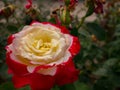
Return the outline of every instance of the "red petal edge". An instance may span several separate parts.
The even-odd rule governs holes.
[[[80,42],[78,38],[74,36],[71,37],[73,37],[73,41],[71,46],[70,46],[69,50],[73,56],[79,53],[81,47]]]
[[[60,28],[61,32],[65,34],[69,34],[70,33],[68,29],[66,27],[62,26],[61,26],[47,22],[42,22],[42,24],[49,24],[58,28]],[[41,22],[33,21],[30,25],[34,24],[35,23],[39,23]]]
[[[23,64],[19,63],[12,59],[10,55],[11,55],[12,51],[8,51],[6,54],[6,62],[9,67],[10,71],[11,70],[13,71],[9,73],[13,73],[12,72],[19,75],[23,75],[28,73],[27,68],[27,66]]]
[[[11,44],[14,38],[15,38],[14,35],[15,34],[13,34],[9,36],[7,42],[7,44]]]

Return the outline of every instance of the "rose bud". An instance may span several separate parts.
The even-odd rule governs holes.
[[[26,9],[28,9],[32,7],[32,0],[27,0],[27,4],[25,6]]]
[[[1,9],[0,10],[0,15],[1,15],[7,18],[13,14],[15,10],[15,6],[13,5],[9,5]]]

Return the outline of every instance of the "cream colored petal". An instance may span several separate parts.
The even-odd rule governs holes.
[[[54,76],[56,73],[57,67],[53,66],[55,67],[53,67],[46,69],[41,69],[37,72],[44,75],[49,75]]]
[[[31,65],[26,67],[28,68],[27,69],[29,73],[33,73],[35,69],[37,66]]]

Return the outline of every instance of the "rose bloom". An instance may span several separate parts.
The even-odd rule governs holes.
[[[13,76],[12,80],[15,87],[15,88],[19,88],[24,86],[26,85],[30,85],[31,89],[34,90],[50,90],[54,85],[58,85],[60,86],[65,84],[72,83],[78,79],[78,76],[79,70],[76,69],[73,62],[73,57],[79,52],[80,48],[80,44],[78,38],[69,34],[69,32],[65,27],[56,25],[49,23],[45,22],[43,23],[37,22],[33,22],[31,25],[27,26],[26,26],[19,32],[10,36],[8,39],[8,44],[6,47],[7,52],[6,54],[6,58],[7,64],[9,68],[9,74],[10,72]]]

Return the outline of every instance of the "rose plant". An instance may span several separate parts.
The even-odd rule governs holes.
[[[25,26],[24,27],[21,31],[15,34],[12,34],[8,39],[8,44],[6,47],[7,52],[6,55],[7,64],[9,68],[9,74],[10,72],[13,76],[13,78],[12,79],[15,87],[18,88],[22,87],[26,85],[30,85],[31,89],[34,90],[49,90],[55,85],[62,85],[66,84],[71,83],[77,80],[79,72],[80,71],[75,68],[73,61],[74,56],[80,51],[80,43],[77,37],[70,35],[69,30],[68,30],[63,26],[61,26],[53,24],[46,22],[41,23],[39,22],[33,22],[31,25]]]

